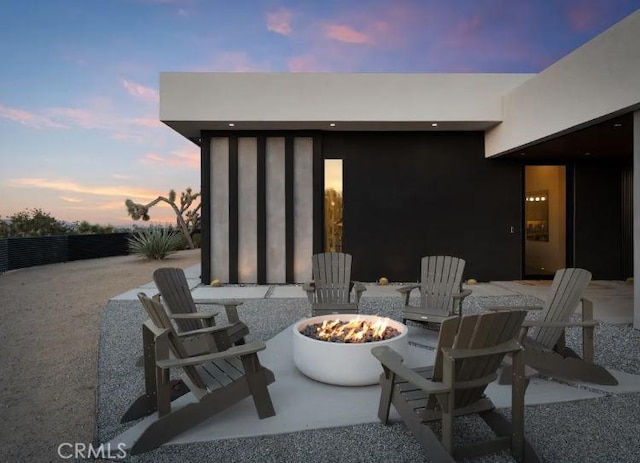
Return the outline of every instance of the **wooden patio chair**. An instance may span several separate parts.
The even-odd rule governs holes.
[[[404,324],[408,320],[439,325],[445,319],[455,314],[461,317],[462,309],[462,303],[465,297],[471,294],[470,290],[463,290],[462,285],[465,263],[464,259],[448,256],[424,256],[421,261],[421,276],[420,283],[403,286],[398,289],[404,299],[404,304],[402,317]],[[410,293],[415,289],[419,289],[420,295],[420,304],[416,306],[410,304]]]
[[[526,315],[525,311],[502,311],[447,318],[441,324],[436,357],[434,366],[414,369],[407,367],[398,353],[386,346],[372,348],[372,354],[382,363],[383,371],[380,380],[382,386],[378,417],[384,424],[388,423],[390,408],[392,404],[429,457],[432,462],[448,462],[509,449],[518,461],[535,462],[539,460],[533,447],[526,441],[524,431],[524,395],[525,389],[524,366],[521,347],[517,340],[521,325]],[[484,394],[487,385],[496,379],[498,367],[507,352],[513,355],[513,373],[511,423],[495,409],[495,405]],[[497,435],[494,439],[454,447],[453,418],[477,413]],[[437,420],[442,420],[442,428],[440,441],[428,423]]]
[[[220,314],[199,312],[189,287],[184,271],[179,268],[160,268],[153,272],[153,278],[169,316],[176,324],[179,331],[192,331],[216,325],[215,317]],[[248,326],[239,319],[237,308],[243,302],[231,300],[223,301],[202,301],[197,304],[204,304],[224,306],[228,322],[226,329],[229,343],[220,345],[223,349],[235,344],[240,345],[244,343],[244,337],[249,334]]]
[[[312,255],[312,269],[313,281],[304,284],[303,289],[306,293],[312,309],[312,316],[323,315],[335,313],[358,313],[361,295],[367,289],[361,282],[351,282],[351,268],[352,258],[351,254],[330,252]],[[351,301],[351,290],[355,291],[354,300]]]
[[[260,419],[276,415],[267,386],[275,381],[274,373],[260,364],[257,353],[267,347],[260,341],[232,347],[220,353],[219,347],[205,348],[206,343],[198,342],[203,337],[210,343],[216,343],[212,333],[220,329],[215,327],[200,329],[193,332],[177,333],[163,305],[142,293],[137,294],[150,319],[143,324],[145,394],[138,398],[125,414],[126,420],[135,419],[149,414],[148,406],[152,413],[157,411],[157,418],[139,436],[129,452],[133,455],[152,450],[203,421],[237,403],[251,395]],[[197,400],[172,411],[170,369],[181,368],[184,372],[183,380]]]
[[[521,342],[525,349],[524,354],[525,364],[533,368],[543,375],[565,380],[586,382],[604,385],[618,385],[617,379],[602,366],[594,364],[594,329],[598,322],[593,319],[593,302],[583,297],[583,293],[591,280],[591,272],[580,268],[565,268],[556,271],[545,305],[541,307],[524,307],[528,310],[541,310],[540,317],[536,320],[524,320]],[[570,327],[578,327],[582,329],[582,357],[565,345],[565,330]],[[571,318],[580,303],[582,320],[572,322]],[[509,369],[505,368],[505,373],[500,380],[502,384],[509,382]],[[489,310],[498,310],[496,306]]]

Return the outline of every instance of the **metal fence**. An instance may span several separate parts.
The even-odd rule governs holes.
[[[49,236],[45,237],[0,238],[0,272],[22,268],[62,262],[124,255],[128,254],[127,238],[131,235],[128,233],[113,233],[109,234]]]

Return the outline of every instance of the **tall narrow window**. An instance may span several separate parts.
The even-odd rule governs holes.
[[[326,159],[324,166],[325,175],[324,182],[324,248],[325,252],[342,252],[343,222],[343,161],[335,159]]]

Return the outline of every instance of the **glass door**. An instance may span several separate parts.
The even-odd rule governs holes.
[[[525,252],[524,261],[524,270],[525,278],[547,278],[553,276],[556,270],[566,266],[566,252],[567,234],[566,219],[567,215],[566,198],[566,166],[525,166],[524,229]]]

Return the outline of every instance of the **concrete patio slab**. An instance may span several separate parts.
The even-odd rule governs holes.
[[[202,300],[236,299],[254,299],[265,298],[268,290],[269,290],[269,286],[225,286],[221,287],[199,286],[191,292],[195,301]]]
[[[251,399],[246,399],[176,438],[167,445],[276,434],[373,422],[377,421],[377,407],[380,391],[379,386],[355,387],[338,387],[317,382],[304,376],[295,368],[291,351],[291,327],[289,327],[267,342],[267,349],[260,353],[261,362],[274,372],[277,381],[268,387],[276,410],[276,416],[262,420],[258,419]],[[524,402],[528,405],[598,398],[605,393],[632,392],[640,391],[640,376],[615,373],[622,384],[616,388],[606,388],[601,395],[589,384],[589,388],[579,387],[537,377],[531,378]],[[410,344],[408,357],[404,360],[409,366],[432,365],[436,353],[432,350],[417,346],[432,342],[432,337],[421,328],[410,329]],[[511,390],[509,386],[492,383],[487,390],[487,394],[499,408],[511,407]],[[130,445],[136,438],[155,418],[151,416],[145,419],[112,440],[113,444],[122,442]],[[191,393],[175,401],[173,407],[179,407],[196,400]],[[392,409],[392,420],[398,419],[397,413]]]
[[[273,285],[270,292],[269,297],[274,299],[279,298],[307,298],[306,292],[302,289],[302,285]]]

